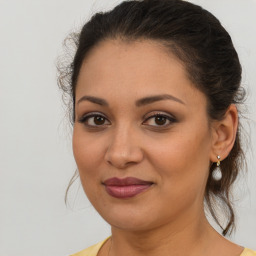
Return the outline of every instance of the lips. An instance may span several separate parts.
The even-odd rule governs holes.
[[[150,188],[153,183],[153,182],[146,181],[138,179],[133,177],[129,177],[122,179],[120,179],[115,177],[104,181],[103,183],[105,186],[106,192],[111,196],[122,199],[129,198],[133,197],[141,193]]]

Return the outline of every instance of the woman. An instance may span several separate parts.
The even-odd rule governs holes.
[[[214,16],[200,7],[181,0],[134,0],[124,2],[109,12],[96,14],[83,27],[78,37],[76,54],[67,74],[61,72],[59,83],[64,92],[71,95],[73,131],[73,150],[83,188],[91,203],[99,213],[111,226],[112,236],[103,241],[74,255],[79,256],[175,255],[244,256],[256,255],[253,251],[230,242],[224,236],[232,232],[235,222],[235,218],[230,199],[230,189],[242,166],[243,154],[240,144],[240,131],[239,116],[236,105],[242,102],[244,93],[240,87],[241,77],[241,66],[229,35]],[[222,236],[211,227],[205,216],[205,206],[223,231]],[[222,209],[222,215],[226,214],[226,222],[220,221],[215,207]]]

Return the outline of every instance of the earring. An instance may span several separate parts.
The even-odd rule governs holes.
[[[217,157],[218,160],[216,164],[218,168],[220,165],[220,159],[221,159],[219,155]]]
[[[219,155],[217,157],[218,160],[216,164],[217,168],[212,172],[212,176],[214,180],[218,181],[222,179],[222,173],[220,167],[219,169],[220,163],[220,159],[221,159]]]

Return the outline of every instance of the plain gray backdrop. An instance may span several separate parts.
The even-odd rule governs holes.
[[[96,212],[87,200],[78,181],[73,186],[70,191],[68,207],[64,203],[64,196],[69,180],[76,168],[71,149],[71,132],[65,120],[65,113],[56,81],[56,59],[62,52],[62,42],[69,32],[78,28],[95,12],[109,9],[122,1],[106,0],[53,0],[0,0],[0,186],[0,256],[58,256],[69,255],[103,239],[110,234],[110,228]],[[238,218],[236,231],[230,239],[244,246],[256,249],[256,165],[255,161],[256,127],[256,1],[250,0],[192,0],[217,16],[230,33],[241,60],[243,71],[243,86],[247,89],[248,93],[246,116],[247,121],[243,121],[245,127],[250,136],[250,147],[246,154],[248,161],[248,172],[246,177],[243,173],[235,187],[236,202],[235,202]]]

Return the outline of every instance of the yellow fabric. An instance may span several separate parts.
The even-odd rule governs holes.
[[[89,247],[88,248],[81,251],[70,256],[97,256],[97,255],[99,251],[103,245],[109,238],[109,236],[107,239]]]
[[[240,256],[256,256],[256,251],[251,250],[247,248],[245,248],[243,252]]]
[[[103,245],[108,239],[107,237],[107,239],[92,246],[91,246],[84,250],[75,254],[71,255],[72,256],[97,256],[98,253],[100,249]],[[256,256],[256,251],[250,250],[252,249],[245,248],[241,255],[239,256]]]

